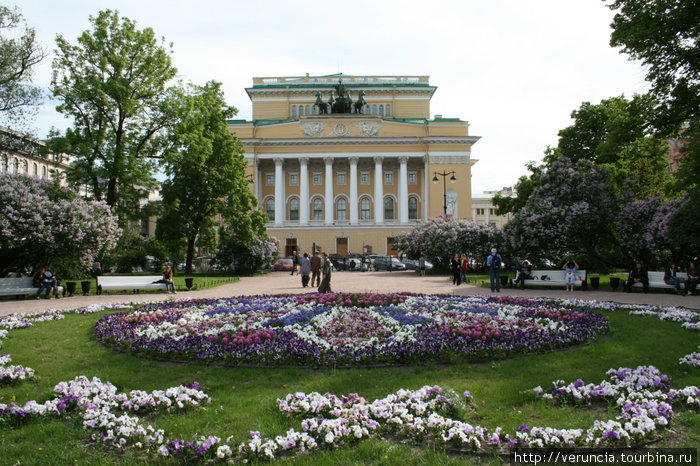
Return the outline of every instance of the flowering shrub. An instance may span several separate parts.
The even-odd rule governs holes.
[[[229,364],[280,364],[341,365],[405,362],[430,359],[442,361],[467,357],[494,357],[547,350],[586,342],[608,328],[607,318],[580,307],[562,307],[551,301],[504,297],[466,297],[399,294],[335,294],[264,296],[174,301],[144,304],[131,311],[104,316],[93,329],[100,340],[145,355],[183,359],[221,360]]]
[[[461,219],[457,219],[448,214],[435,217],[416,227],[412,231],[397,236],[394,240],[394,247],[408,255],[408,257],[417,259],[423,256],[436,263],[445,265],[449,264],[449,257],[456,253],[465,253],[470,257],[480,261],[485,261],[492,247],[500,247],[504,242],[502,233],[492,225],[478,224],[472,221]]]
[[[0,276],[4,276],[7,272],[33,266],[42,261],[68,261],[86,268],[91,268],[97,255],[104,250],[114,247],[121,232],[117,223],[117,217],[112,215],[109,207],[103,202],[83,200],[71,192],[59,188],[48,181],[15,174],[0,174]]]

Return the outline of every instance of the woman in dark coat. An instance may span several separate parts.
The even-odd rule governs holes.
[[[460,273],[461,275],[461,263],[459,254],[455,254],[451,261],[451,265],[453,276],[453,285],[461,285]]]
[[[332,265],[327,253],[323,251],[322,256],[323,254],[322,276],[322,280],[318,289],[318,292],[322,293],[326,293],[331,292],[331,288],[330,284],[332,271]]]

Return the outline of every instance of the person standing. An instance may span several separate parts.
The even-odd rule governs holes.
[[[575,282],[578,276],[578,264],[571,258],[564,266],[565,276],[566,290],[573,292],[574,288]]]
[[[502,257],[497,252],[497,248],[492,248],[491,253],[487,259],[487,265],[489,269],[491,291],[494,292],[495,291],[500,292],[500,273],[502,262]]]
[[[632,287],[637,283],[642,283],[644,293],[648,293],[649,285],[648,274],[646,269],[641,262],[637,262],[635,268],[631,270],[629,274],[628,279],[625,283],[625,291],[630,292],[632,291]]]
[[[466,283],[466,274],[468,270],[468,259],[466,255],[467,254],[462,254],[460,260],[460,280],[462,284]]]
[[[300,269],[302,285],[303,287],[307,287],[308,285],[311,272],[311,262],[308,253],[304,253],[301,259]]]
[[[461,267],[461,263],[459,254],[454,254],[454,256],[451,260],[451,266],[453,277],[452,281],[454,285],[460,285]]]
[[[419,260],[419,265],[420,271],[419,273],[421,277],[425,276],[425,272],[426,268],[425,264],[426,260],[424,256],[421,256]]]
[[[292,256],[293,266],[292,270],[290,275],[294,275],[294,274],[296,270],[298,274],[297,268],[299,264],[299,259],[296,250],[293,250]]]
[[[330,284],[332,271],[332,265],[327,253],[323,252],[322,254],[323,256],[322,273],[323,277],[320,285],[318,289],[318,293],[327,293],[331,292],[331,288]]]
[[[320,284],[320,276],[322,261],[320,257],[318,256],[318,252],[315,251],[313,255],[310,259],[311,267],[311,287],[318,287]]]

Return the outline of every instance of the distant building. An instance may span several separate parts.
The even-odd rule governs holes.
[[[503,187],[502,189],[494,191],[485,191],[482,196],[476,197],[472,197],[472,220],[477,223],[484,224],[490,224],[501,230],[509,222],[512,217],[511,213],[504,215],[496,215],[496,208],[493,204],[492,199],[497,194],[506,197],[512,197],[514,192],[512,187]]]
[[[65,184],[65,173],[69,166],[69,155],[50,153],[45,142],[0,126],[0,173],[16,173],[46,179],[58,177],[62,184]]]
[[[248,174],[255,181],[251,186],[268,218],[267,231],[281,241],[281,254],[290,255],[293,250],[311,252],[313,244],[325,251],[343,256],[353,253],[394,253],[393,238],[446,211],[456,217],[470,219],[472,212],[471,187],[471,147],[480,137],[469,135],[469,123],[458,118],[430,117],[430,101],[437,88],[431,85],[427,76],[350,76],[339,74],[329,76],[253,77],[253,86],[246,89],[254,107],[252,121],[230,120],[228,127],[242,141],[248,163]],[[363,100],[365,104],[358,112],[356,103]],[[329,101],[333,102],[329,113],[324,113]]]

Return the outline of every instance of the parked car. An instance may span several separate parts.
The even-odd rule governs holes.
[[[349,257],[347,260],[346,270],[351,271],[367,271],[370,264],[369,260],[365,259],[361,257]]]
[[[418,260],[408,259],[404,259],[402,262],[406,267],[407,270],[415,270],[419,269],[420,265],[420,261]],[[425,261],[425,270],[429,270],[433,268],[433,264],[429,261]]]
[[[385,256],[376,256],[373,263],[374,269],[378,271],[383,270],[389,270],[390,266],[393,271],[406,270],[406,266],[402,263],[395,257]]]
[[[281,258],[276,261],[273,266],[273,270],[278,271],[287,271],[291,272],[293,268],[293,259]]]

